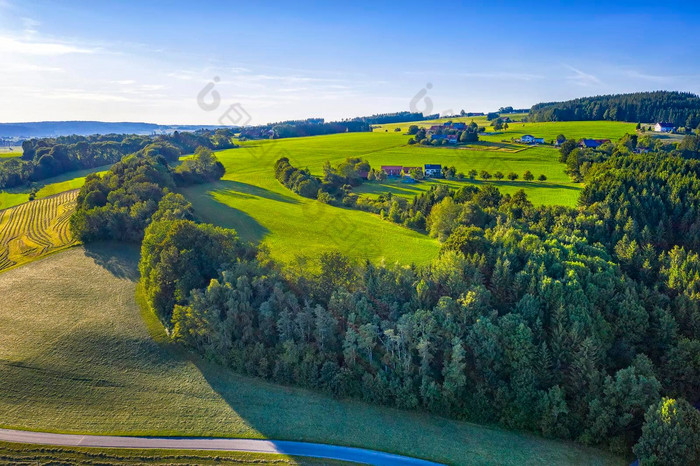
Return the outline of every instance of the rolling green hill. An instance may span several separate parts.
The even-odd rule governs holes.
[[[505,151],[500,139],[518,137],[528,131],[550,139],[562,132],[573,137],[587,136],[614,139],[634,129],[633,125],[611,122],[585,122],[579,126],[575,123],[543,123],[529,124],[513,123],[508,132],[502,135],[486,135],[483,142],[466,148],[408,146],[406,135],[396,132],[351,133],[312,137],[244,142],[242,148],[218,152],[217,156],[227,168],[225,178],[219,183],[186,188],[182,190],[205,221],[236,229],[244,239],[267,242],[274,258],[288,263],[296,257],[313,254],[330,249],[338,249],[353,257],[392,261],[423,263],[435,254],[438,245],[423,235],[384,221],[372,214],[330,206],[298,196],[279,184],[274,177],[273,163],[281,157],[288,157],[294,166],[310,169],[313,174],[321,176],[324,162],[337,163],[350,156],[366,158],[374,168],[386,165],[422,166],[427,163],[450,165],[465,173],[472,169],[522,174],[529,169],[536,177],[543,173],[547,178],[546,182],[517,180],[489,181],[507,194],[523,188],[535,204],[576,205],[581,185],[570,181],[558,159],[558,151],[550,146],[531,147],[509,143]],[[427,189],[435,182],[457,188],[467,183],[479,185],[485,183],[478,179],[472,182],[439,180],[408,185],[396,180],[389,180],[383,183],[369,182],[356,189],[356,193],[374,195],[387,192],[408,197]]]

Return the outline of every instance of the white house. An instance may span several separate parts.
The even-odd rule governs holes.
[[[530,135],[525,135],[520,138],[520,142],[529,144],[536,143],[544,143],[544,138],[535,138],[534,136]]]
[[[424,167],[424,173],[426,177],[437,178],[441,177],[442,173],[441,170],[442,168],[440,164],[425,164]]]
[[[675,127],[672,123],[657,122],[654,127],[655,132],[670,132],[674,131]]]

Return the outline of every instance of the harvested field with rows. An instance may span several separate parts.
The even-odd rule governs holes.
[[[74,210],[78,190],[73,190],[49,197],[32,201],[7,209],[0,211],[0,271],[38,258],[61,249],[71,246],[76,243],[71,234],[69,227],[69,219]]]

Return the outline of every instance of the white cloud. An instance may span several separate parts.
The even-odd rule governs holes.
[[[71,54],[91,54],[97,50],[59,42],[41,41],[37,41],[0,36],[0,53],[11,54],[41,56],[51,56]]]
[[[593,85],[598,85],[602,84],[601,80],[596,76],[592,74],[583,71],[570,65],[563,65],[568,69],[574,73],[574,74],[567,77],[566,79],[574,83],[585,87]]]

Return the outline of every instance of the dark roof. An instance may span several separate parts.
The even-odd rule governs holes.
[[[663,127],[674,127],[675,125],[673,123],[663,122],[658,122],[657,124]]]
[[[425,169],[441,169],[441,165],[439,164],[425,164]]]

